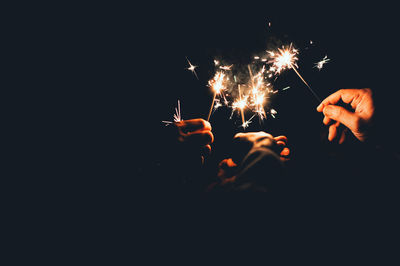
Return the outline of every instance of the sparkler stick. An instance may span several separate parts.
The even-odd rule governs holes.
[[[216,97],[216,95],[220,93],[224,90],[224,86],[223,81],[224,83],[225,74],[222,72],[217,72],[212,80],[208,81],[209,85],[213,90],[214,91],[213,98],[210,108],[207,118],[207,120],[208,122],[212,113],[212,112]]]
[[[241,112],[242,123],[244,126],[245,122],[244,112],[243,108],[244,110],[244,105],[243,105],[239,107]],[[242,101],[241,92],[240,88],[240,84],[238,84],[239,95],[240,101],[241,103]]]
[[[321,100],[317,95],[311,88],[309,85],[300,74],[297,70],[296,68],[291,65],[290,66],[298,76],[308,88],[315,98],[320,102],[321,102]]]
[[[252,72],[250,65],[248,65],[248,68],[251,81],[253,88],[255,88],[254,80]]]
[[[320,98],[319,98],[309,85],[300,74],[296,68],[297,67],[296,61],[299,59],[295,56],[298,54],[298,50],[293,48],[291,43],[290,46],[287,48],[282,47],[282,49],[278,48],[278,52],[267,51],[269,54],[273,59],[272,63],[273,65],[270,69],[269,71],[279,75],[282,70],[290,68],[294,70],[294,71],[297,75],[307,87],[316,99],[320,102],[321,102]]]
[[[207,117],[207,121],[209,121],[210,118],[212,113],[213,108],[215,101],[216,96],[216,92],[214,90],[214,93],[210,109]]]

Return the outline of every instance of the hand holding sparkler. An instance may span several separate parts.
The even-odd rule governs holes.
[[[214,141],[214,137],[211,131],[212,129],[210,123],[202,119],[193,119],[189,120],[184,120],[174,123],[175,133],[175,140],[177,143],[179,148],[183,148],[185,151],[185,153],[181,153],[185,156],[189,154],[194,154],[206,156],[211,153],[211,148],[210,144]]]
[[[328,139],[331,141],[338,136],[338,127],[342,124],[352,131],[355,137],[361,141],[365,141],[369,136],[369,130],[373,121],[375,107],[374,106],[371,89],[342,89],[332,94],[322,101],[320,105],[316,108],[318,112],[323,112],[324,116],[323,122],[326,126],[330,124]],[[353,110],[351,111],[343,107],[336,105],[341,101],[350,105]],[[345,139],[345,130],[341,135],[339,143],[343,143]]]

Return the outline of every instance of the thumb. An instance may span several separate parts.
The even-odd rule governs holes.
[[[359,120],[358,116],[354,113],[342,107],[333,105],[327,105],[323,110],[324,115],[331,119],[332,119],[341,123],[354,132],[357,131],[358,120]]]

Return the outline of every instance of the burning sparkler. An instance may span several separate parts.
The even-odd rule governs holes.
[[[197,66],[191,64],[191,63],[188,59],[186,56],[187,62],[188,60],[189,67],[186,69],[192,72],[196,77],[198,80],[198,78],[197,74],[195,70]]]
[[[162,121],[165,125],[166,126],[167,126],[174,123],[182,121],[181,113],[180,102],[178,99],[177,107],[175,107],[175,114],[173,116],[173,121]]]
[[[297,63],[298,57],[297,59],[298,50],[292,47],[292,43],[288,48],[282,47],[282,49],[278,48],[278,52],[271,51],[267,51],[272,60],[272,61],[268,62],[273,64],[272,65],[269,70],[269,72],[273,72],[275,75],[280,74],[283,70],[291,68],[298,67],[296,61]]]
[[[213,99],[211,105],[207,119],[207,121],[209,121],[213,108],[215,102],[216,96],[221,94],[225,88],[225,75],[224,73],[220,71],[221,72],[217,72],[213,78],[208,82],[214,93],[213,95]]]
[[[243,126],[245,123],[244,108],[245,108],[247,104],[247,100],[248,96],[245,96],[243,99],[242,96],[240,88],[240,83],[238,86],[239,95],[239,99],[237,101],[233,102],[232,106],[233,110],[237,109],[240,110],[242,121]]]
[[[278,52],[268,51],[267,51],[270,56],[273,60],[269,62],[273,64],[272,65],[269,70],[271,76],[273,72],[275,75],[280,74],[282,70],[289,69],[293,69],[294,71],[297,75],[308,88],[310,91],[319,102],[321,102],[320,98],[319,98],[309,85],[300,74],[297,69],[298,67],[297,63],[296,63],[298,59],[296,55],[299,53],[298,50],[292,47],[292,43],[288,48],[282,47],[282,49],[278,48]]]
[[[248,65],[248,69],[250,77],[251,88],[251,94],[252,104],[254,108],[254,112],[259,116],[261,122],[265,117],[266,119],[266,115],[264,107],[265,97],[265,92],[262,91],[265,90],[266,86],[264,83],[263,76],[264,71],[265,73],[265,68],[264,66],[256,76],[253,76],[252,70],[250,65]],[[254,82],[254,79],[258,80],[256,81],[258,82]]]
[[[326,54],[325,57],[320,61],[314,64],[316,65],[314,67],[318,68],[318,70],[321,70],[323,68],[324,64],[328,63],[330,60],[327,56]]]

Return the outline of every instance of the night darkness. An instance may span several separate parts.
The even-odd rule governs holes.
[[[44,100],[56,109],[61,107],[60,115],[50,111],[46,117],[61,124],[59,130],[54,127],[42,136],[49,136],[53,130],[64,137],[51,137],[51,151],[47,167],[51,182],[43,181],[38,185],[53,197],[62,198],[60,204],[44,200],[46,206],[60,210],[67,224],[67,245],[96,247],[89,253],[99,258],[104,255],[96,253],[98,243],[117,243],[109,251],[117,247],[119,253],[138,252],[151,262],[157,253],[165,262],[179,258],[187,262],[216,255],[221,247],[242,251],[246,243],[255,243],[266,236],[279,242],[268,247],[281,254],[297,254],[299,260],[313,258],[319,262],[347,255],[368,260],[394,257],[392,237],[396,232],[398,200],[399,155],[398,102],[400,94],[398,83],[399,71],[398,34],[399,20],[394,7],[381,4],[331,4],[321,1],[315,4],[264,1],[255,5],[245,2],[222,4],[197,2],[136,5],[100,4],[96,5],[59,7],[40,23],[43,33],[34,32],[29,41],[39,38],[46,40],[46,45],[32,42],[34,54],[40,58],[47,53],[47,60],[35,58],[48,68],[46,84],[56,97],[55,101]],[[278,112],[275,119],[269,116],[261,125],[256,118],[246,131],[265,131],[275,136],[287,135],[292,158],[288,163],[283,196],[272,199],[265,204],[251,197],[243,201],[231,196],[210,198],[198,190],[185,192],[175,186],[175,176],[163,168],[163,160],[180,156],[169,141],[168,128],[160,121],[172,119],[176,102],[180,99],[183,119],[206,118],[213,96],[206,82],[214,75],[214,59],[246,66],[254,56],[268,49],[291,43],[299,50],[299,71],[321,99],[342,88],[372,88],[375,97],[378,139],[386,151],[380,155],[350,136],[343,145],[327,141],[327,127],[322,124],[323,116],[316,111],[317,101],[293,71],[287,69],[273,84],[276,89],[290,87],[276,95],[270,104]],[[214,179],[218,163],[231,154],[232,136],[244,130],[239,127],[240,117],[229,118],[231,109],[221,108],[212,114],[210,121],[214,138],[211,156],[206,160],[202,185]],[[326,55],[331,59],[320,72],[312,66]],[[186,57],[197,67],[198,80],[189,70]],[[264,254],[265,249],[258,247],[251,250],[253,258]],[[229,251],[224,259],[234,256]],[[321,254],[322,260],[316,258],[315,253]],[[257,236],[255,242],[248,236]],[[131,237],[137,246],[132,246]],[[242,243],[235,246],[234,240]]]
[[[341,88],[373,88],[381,111],[382,131],[396,144],[395,131],[396,111],[393,104],[399,93],[394,87],[397,68],[396,63],[398,56],[395,52],[396,37],[395,30],[397,26],[388,7],[376,6],[356,6],[324,5],[310,7],[273,4],[268,3],[263,5],[228,6],[200,7],[185,7],[181,9],[169,6],[166,12],[162,11],[151,13],[143,30],[143,36],[136,41],[146,47],[135,51],[140,54],[141,63],[137,65],[138,72],[133,72],[141,78],[132,93],[137,97],[137,93],[144,94],[139,101],[139,112],[144,115],[146,127],[138,125],[138,131],[154,136],[151,142],[157,146],[158,133],[164,125],[156,121],[169,120],[172,116],[177,99],[181,100],[182,114],[185,119],[200,117],[206,118],[212,96],[206,82],[214,75],[213,59],[220,59],[246,66],[254,55],[271,47],[292,42],[300,49],[299,62],[299,69],[302,75],[322,99]],[[321,114],[314,111],[318,103],[293,71],[286,71],[274,83],[276,88],[291,86],[289,90],[281,92],[272,102],[272,107],[278,111],[277,119],[268,118],[261,126],[256,120],[246,131],[255,131],[264,130],[274,135],[284,134],[288,136],[292,146],[293,156],[312,158],[316,156],[314,148],[319,150],[324,149],[336,149],[336,145],[330,145],[325,141],[327,129],[323,126]],[[214,156],[222,156],[234,133],[243,131],[229,119],[230,110],[221,109],[213,114],[211,120],[215,137]],[[326,55],[332,60],[320,71],[313,67],[314,63]],[[186,57],[197,67],[198,80],[188,71]],[[153,159],[153,153],[150,149],[150,159],[145,159],[148,164]],[[145,150],[149,151],[148,146],[146,141]],[[309,40],[313,40],[313,45],[309,45]],[[154,105],[147,102],[150,98]],[[269,29],[268,22],[273,23]],[[151,132],[144,128],[152,128]],[[385,51],[391,53],[388,57]]]

